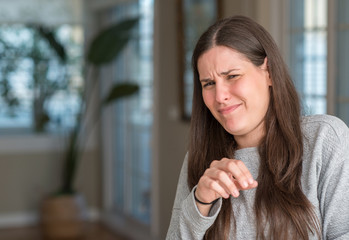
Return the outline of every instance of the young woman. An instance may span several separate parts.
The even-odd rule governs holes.
[[[167,239],[271,239],[275,240],[300,239],[349,239],[349,129],[342,121],[335,117],[326,115],[301,116],[300,103],[294,86],[276,45],[267,31],[257,23],[246,17],[238,16],[218,21],[201,36],[194,50],[192,61],[194,73],[194,89],[189,151],[185,159],[180,176]]]

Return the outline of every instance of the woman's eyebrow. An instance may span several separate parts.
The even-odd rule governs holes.
[[[229,70],[219,73],[221,74],[219,75],[227,75],[232,72],[240,70],[238,68],[234,68]],[[208,78],[204,78],[206,79],[200,79],[200,82],[205,82],[212,81],[212,79]]]
[[[200,82],[208,82],[212,80],[213,79],[207,78],[203,79],[201,79]]]
[[[228,70],[224,72],[219,73],[222,75],[227,75],[232,72],[235,71],[240,70],[236,68]]]

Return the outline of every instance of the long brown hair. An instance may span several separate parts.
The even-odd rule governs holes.
[[[203,53],[215,46],[226,46],[243,54],[256,66],[262,65],[266,56],[268,68],[272,83],[270,90],[270,103],[265,118],[265,124],[266,134],[259,144],[260,164],[254,208],[256,217],[257,239],[309,239],[309,233],[320,235],[319,224],[312,205],[302,191],[301,182],[303,145],[300,121],[301,114],[299,99],[286,66],[276,45],[269,33],[261,26],[249,18],[241,16],[236,16],[221,20],[210,27],[199,39],[193,53],[192,64],[194,75],[194,88],[189,148],[188,179],[188,184],[191,189],[197,184],[200,178],[213,160],[233,156],[236,145],[234,139],[218,122],[204,104],[197,66],[198,59]],[[230,219],[233,214],[230,199],[224,199],[222,208],[214,224],[205,234],[205,239],[227,239],[230,231]],[[265,233],[267,225],[269,230]]]

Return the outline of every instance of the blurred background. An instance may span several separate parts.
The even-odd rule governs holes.
[[[164,239],[168,228],[180,169],[187,149],[191,107],[192,75],[190,67],[191,54],[198,36],[217,19],[237,14],[249,16],[265,27],[275,39],[285,59],[302,100],[304,114],[335,114],[349,125],[349,1],[343,0],[101,0],[0,0],[0,217],[0,240],[41,239],[57,229],[59,237],[61,229],[71,229],[66,236],[86,236],[86,227],[82,228],[77,222],[101,226],[112,234],[107,239]],[[63,210],[48,210],[49,200],[63,199]],[[114,85],[128,83],[114,92],[114,97],[105,105],[105,100]],[[26,238],[14,238],[18,229],[24,231]],[[68,222],[64,222],[72,212],[78,212]],[[58,222],[58,227],[52,227],[50,222]],[[90,239],[104,239],[99,234]],[[71,197],[72,201],[67,203],[66,197]]]

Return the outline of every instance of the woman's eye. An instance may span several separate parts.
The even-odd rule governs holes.
[[[235,75],[237,74],[233,75],[229,75],[228,74],[227,79],[233,79],[238,77],[240,75]]]
[[[204,88],[215,84],[213,83],[215,82],[211,81],[206,83],[203,85]]]

